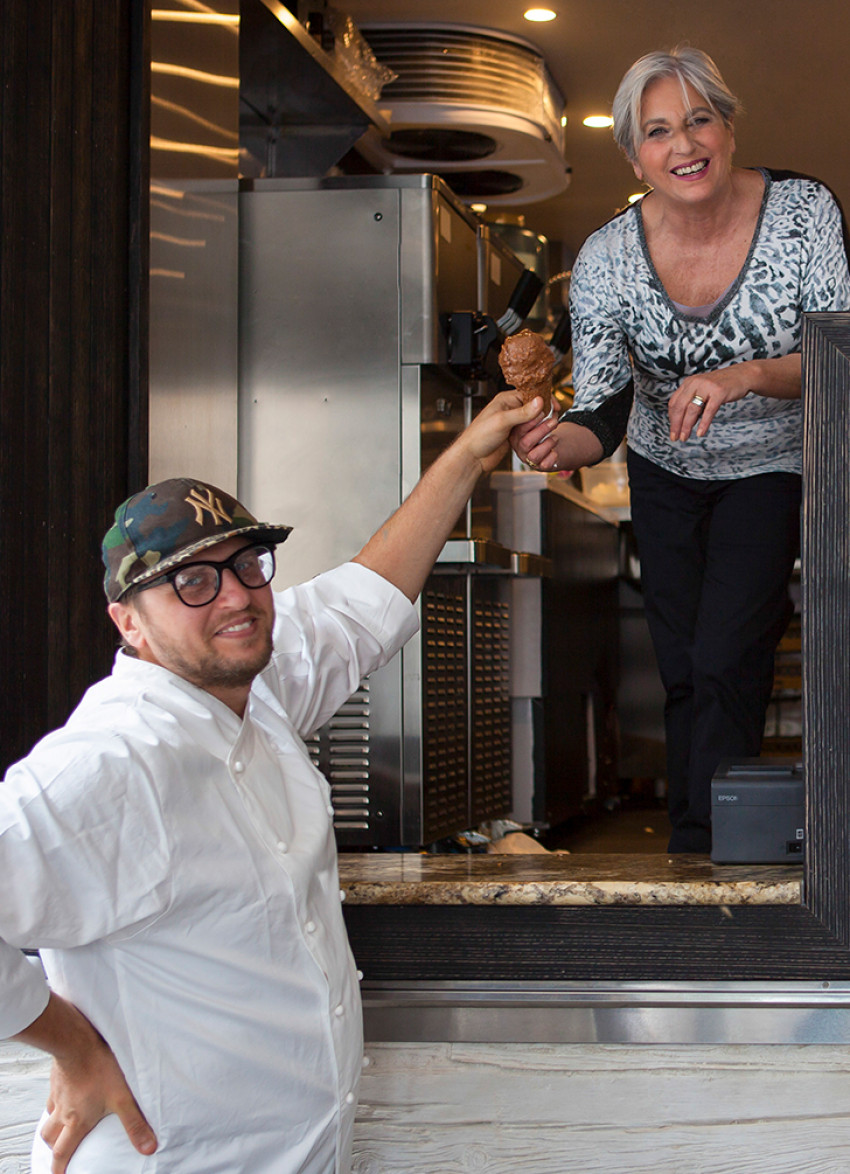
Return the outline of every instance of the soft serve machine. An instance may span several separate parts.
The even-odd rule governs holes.
[[[295,529],[280,556],[277,586],[298,581],[351,557],[408,493],[425,469],[496,387],[485,375],[499,318],[516,329],[540,290],[540,281],[432,175],[295,180],[263,179],[243,182],[240,202],[239,493],[259,515],[285,518]],[[338,838],[343,845],[425,844],[511,812],[511,709],[509,687],[509,578],[517,569],[515,555],[494,541],[493,496],[487,483],[480,485],[422,594],[421,631],[392,663],[363,682],[355,698],[314,738],[310,751],[331,785]]]
[[[152,152],[150,414],[151,480],[190,472],[236,492],[260,515],[289,521],[295,530],[280,554],[277,587],[302,579],[351,557],[410,491],[422,472],[496,389],[498,342],[528,321],[538,331],[544,322],[532,308],[540,282],[493,226],[483,224],[433,175],[333,175],[335,162],[381,116],[287,11],[272,0],[242,0],[238,38],[194,37],[190,64],[212,77],[240,73],[240,90],[200,89],[178,75],[156,75],[155,141],[187,149]],[[580,689],[568,657],[551,658],[528,677],[518,698],[512,601],[541,582],[557,559],[558,540],[545,540],[516,553],[504,501],[492,478],[478,486],[420,599],[422,630],[390,665],[362,683],[356,697],[313,739],[310,750],[332,787],[337,835],[343,847],[420,846],[517,811],[520,819],[548,820],[571,752],[562,723],[541,695],[561,700]],[[187,50],[166,24],[156,26],[158,55],[169,60]],[[220,149],[218,125],[235,138],[238,123],[239,152]],[[531,641],[540,658],[542,628],[535,626]]]

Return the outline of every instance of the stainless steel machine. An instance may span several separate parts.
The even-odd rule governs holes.
[[[310,180],[264,179],[243,182],[240,196],[239,383],[239,493],[259,515],[283,518],[295,528],[279,560],[277,587],[301,580],[351,557],[412,488],[423,471],[493,391],[469,365],[453,365],[449,316],[470,312],[503,313],[523,273],[523,265],[460,204],[436,176],[418,175]],[[331,783],[338,839],[344,846],[424,845],[511,810],[511,726],[509,684],[509,552],[494,542],[493,497],[485,483],[477,491],[421,597],[422,632],[385,668],[364,682],[354,699],[316,736],[310,752]]]
[[[541,330],[547,318],[536,298],[547,271],[540,240],[518,230],[520,250],[503,226],[483,225],[432,175],[326,177],[366,125],[387,131],[373,102],[362,97],[295,18],[269,0],[240,5],[239,38],[193,40],[205,52],[185,64],[210,76],[239,76],[239,91],[154,75],[151,217],[150,480],[189,473],[239,493],[257,512],[292,522],[296,531],[281,552],[278,585],[304,578],[354,555],[494,389],[495,350],[487,342],[528,323]],[[540,574],[546,555],[514,553],[494,541],[500,522],[489,483],[478,488],[421,597],[422,631],[384,671],[373,675],[313,743],[314,757],[332,784],[338,836],[342,846],[424,845],[488,819],[518,811],[517,763],[523,762],[524,809],[552,818],[551,798],[570,768],[561,752],[566,687],[533,701],[547,716],[543,733],[518,720],[517,686],[510,679],[509,647],[517,642],[511,612],[522,577]],[[167,21],[155,27],[159,58],[179,60],[186,47]],[[538,282],[530,300],[517,297],[530,275]],[[540,763],[546,760],[546,804],[540,805]],[[528,681],[519,702],[528,710]],[[530,638],[540,647],[540,625]]]

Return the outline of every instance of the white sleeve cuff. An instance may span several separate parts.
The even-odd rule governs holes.
[[[41,1015],[49,1001],[49,990],[40,967],[35,966],[20,950],[0,941],[0,989],[4,993],[0,1005],[0,1039],[5,1039],[22,1031]]]

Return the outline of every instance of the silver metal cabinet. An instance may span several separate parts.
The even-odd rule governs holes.
[[[448,366],[441,315],[480,308],[478,223],[432,175],[310,180],[258,180],[244,184],[240,197],[239,366],[239,494],[261,516],[286,520],[295,530],[280,554],[277,587],[303,580],[352,556],[415,485],[422,472],[468,420],[477,388],[458,379]],[[473,501],[454,536],[465,547],[433,576],[422,598],[423,630],[392,663],[363,683],[361,691],[316,737],[311,751],[332,785],[338,839],[344,846],[427,843],[510,809],[510,715],[498,671],[486,687],[483,659],[502,656],[509,556],[501,554],[501,566],[487,565],[495,546],[485,543],[493,524],[488,492]],[[506,273],[506,303],[515,280]],[[456,714],[445,706],[449,696],[456,700]]]
[[[617,764],[616,693],[618,677],[617,589],[619,566],[620,532],[615,513],[595,506],[563,480],[532,472],[500,472],[491,479],[498,499],[499,540],[508,547],[529,552],[530,559],[546,560],[539,577],[517,577],[512,581],[511,674],[514,743],[513,786],[516,818],[552,826],[580,812],[587,802],[616,792]]]

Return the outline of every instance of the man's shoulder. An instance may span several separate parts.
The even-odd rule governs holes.
[[[187,712],[179,705],[180,690],[168,697],[151,688],[143,672],[140,682],[132,672],[124,676],[111,675],[90,687],[64,725],[45,735],[8,773],[7,780],[19,779],[25,790],[61,787],[63,792],[84,795],[92,786],[117,798],[134,790],[145,776],[151,779],[154,786],[174,773],[172,765],[194,743],[208,749],[215,744],[215,734],[209,730],[208,709],[204,709],[201,697],[196,706],[204,728],[197,729],[191,711]]]
[[[119,654],[113,672],[90,687],[63,726],[47,735],[37,746],[89,747],[91,755],[99,752],[124,755],[132,745],[139,744],[139,753],[150,754],[164,742],[163,732],[171,727],[177,733],[184,724],[182,710],[189,707],[180,680],[166,670]],[[198,697],[192,699],[195,708],[204,713],[208,712],[202,691],[194,690]]]

